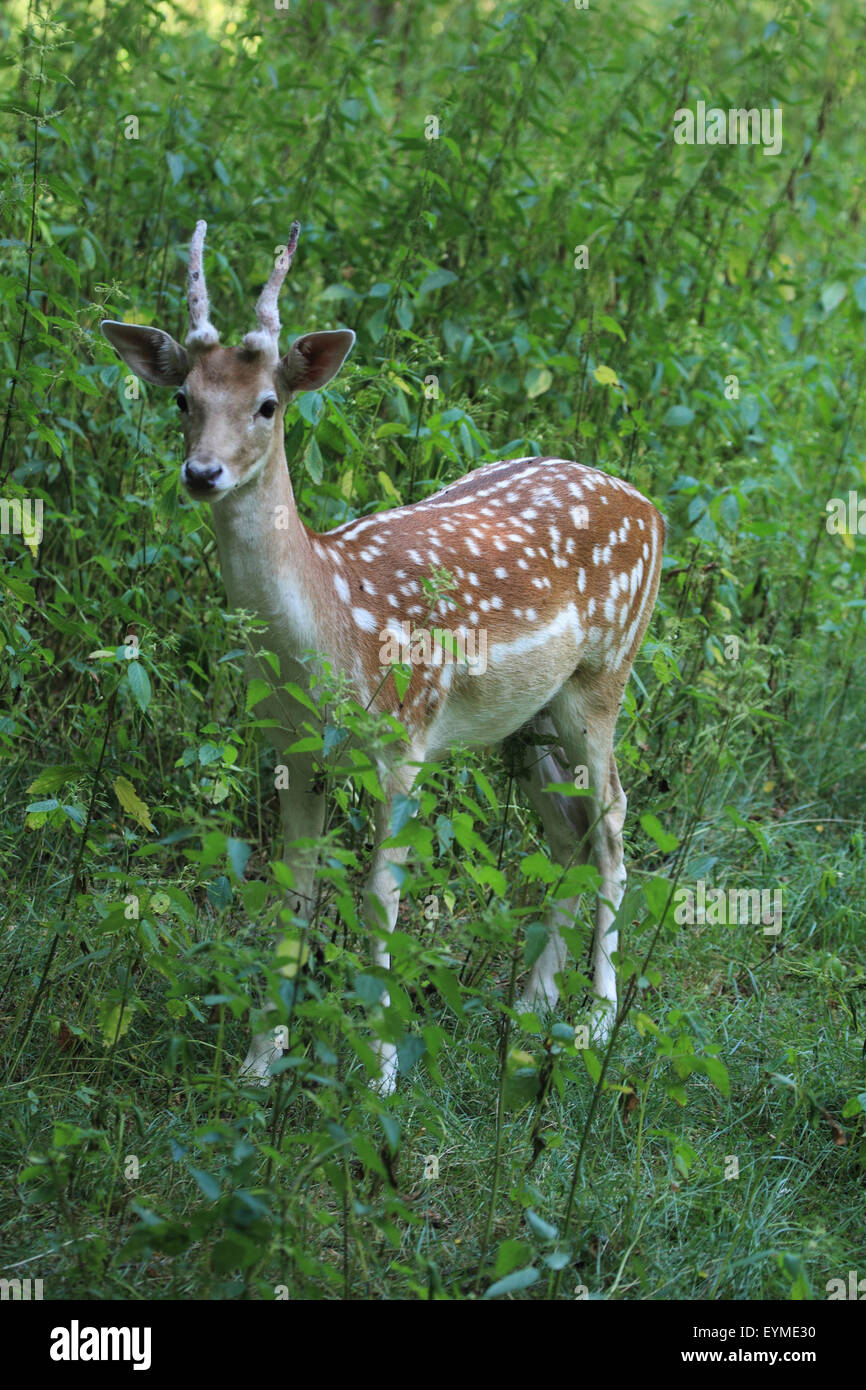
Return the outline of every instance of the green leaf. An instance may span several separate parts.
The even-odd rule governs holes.
[[[123,809],[131,815],[141,826],[150,831],[154,832],[155,828],[152,823],[147,805],[140,799],[131,782],[126,778],[121,776],[115,779],[113,786],[116,795]]]
[[[227,852],[228,860],[235,877],[238,881],[242,880],[246,865],[252,853],[251,847],[241,840],[234,838],[229,838],[227,844]]]
[[[555,1240],[558,1235],[558,1228],[545,1221],[532,1209],[528,1209],[526,1212],[527,1221],[533,1231],[541,1240],[549,1242]]]
[[[313,482],[319,485],[322,481],[324,468],[322,456],[316,438],[312,435],[304,456],[304,464]]]
[[[286,936],[277,946],[275,954],[280,974],[289,979],[294,979],[298,973],[305,965],[309,957],[309,945],[297,937]]]
[[[394,798],[390,822],[390,836],[396,836],[407,825],[419,808],[420,802],[416,799],[397,792]]]
[[[553,383],[553,375],[547,367],[535,367],[526,372],[525,385],[527,396],[531,399],[538,397],[548,391]]]
[[[457,280],[457,275],[451,271],[444,268],[434,270],[428,274],[417,291],[416,298],[421,299],[433,291],[449,285]]]
[[[149,678],[146,671],[139,661],[130,661],[127,668],[127,678],[132,694],[142,713],[146,713],[151,697],[151,688]]]
[[[413,669],[409,663],[393,663],[390,668],[398,698],[402,702],[411,681],[413,673]]]
[[[28,794],[36,794],[56,791],[70,781],[75,780],[83,775],[84,770],[75,765],[56,765],[48,767],[42,770],[27,788]]]
[[[499,801],[489,780],[483,772],[479,769],[473,769],[473,776],[477,786],[487,800],[494,812],[499,813]]]
[[[211,743],[204,743],[197,751],[198,762],[203,766],[207,766],[211,764],[222,760],[223,752],[222,746]]]
[[[405,1034],[398,1043],[398,1065],[400,1073],[406,1074],[415,1066],[427,1050],[427,1045],[423,1038],[413,1034]]]
[[[312,734],[295,741],[287,750],[288,755],[292,755],[297,753],[316,752],[323,748],[323,739],[321,735],[317,734]]]
[[[730,1083],[727,1070],[723,1063],[716,1057],[703,1057],[695,1060],[697,1064],[694,1069],[702,1071],[727,1099],[730,1094]]]
[[[540,1278],[539,1273],[532,1265],[513,1272],[491,1285],[486,1291],[483,1296],[485,1300],[496,1298],[506,1294],[520,1291],[533,1285]]]
[[[677,838],[665,830],[656,816],[651,813],[644,813],[640,818],[640,822],[643,829],[663,852],[668,853],[675,849],[679,843]]]
[[[581,1048],[579,1054],[583,1062],[587,1072],[593,1084],[597,1084],[601,1075],[602,1065],[600,1060],[594,1051],[589,1048]]]
[[[555,1271],[565,1268],[569,1264],[571,1257],[567,1251],[557,1250],[543,1256],[543,1263],[549,1268]]]
[[[416,857],[422,860],[431,858],[433,850],[432,832],[429,827],[414,819],[410,819],[399,832],[388,837],[386,843],[389,848],[397,848],[406,847],[411,849]]]
[[[620,324],[614,319],[607,315],[601,315],[599,321],[600,327],[607,331],[615,334],[624,342],[626,342],[626,336]]]
[[[694,413],[689,407],[682,405],[674,405],[668,409],[663,418],[663,424],[667,426],[676,427],[684,427],[690,425],[694,419]]]
[[[98,1012],[98,1024],[105,1046],[109,1047],[126,1034],[131,1023],[134,1009],[131,1004],[112,1003],[108,1000],[103,1000],[100,1004]]]
[[[837,281],[825,285],[821,292],[820,301],[825,314],[830,314],[842,301],[846,297],[847,289],[844,283]]]
[[[319,300],[330,301],[355,300],[359,297],[354,290],[348,284],[342,283],[335,283],[326,287],[319,296]]]
[[[659,649],[654,653],[652,663],[654,672],[657,678],[662,685],[666,685],[672,680],[675,673],[672,669],[668,659],[664,651]]]
[[[402,505],[402,499],[392,480],[385,470],[382,469],[377,472],[377,477],[384,494],[398,506]],[[377,431],[377,437],[380,437],[381,431]],[[402,430],[402,426],[398,427]]]
[[[544,923],[534,922],[527,925],[523,954],[525,968],[531,968],[539,958],[549,942],[549,933]]]
[[[474,829],[473,822],[469,815],[463,812],[453,814],[452,823],[455,837],[462,848],[467,851],[474,851],[490,862],[494,861],[494,855],[488,846],[481,838]]]
[[[672,904],[671,884],[662,877],[657,876],[646,881],[641,887],[648,907],[653,918],[656,922],[660,921],[665,911]]]
[[[300,418],[296,418],[292,424],[287,434],[285,444],[286,458],[290,470],[298,457],[305,435],[306,431],[304,421]]]
[[[542,851],[537,851],[532,854],[524,856],[519,862],[519,870],[522,875],[533,881],[540,880],[546,883],[554,883],[558,878],[561,870],[551,862],[549,856]]]
[[[37,596],[31,585],[8,574],[1,574],[0,583],[24,603],[34,607],[38,606]]]
[[[450,970],[443,967],[439,967],[431,971],[431,978],[442,996],[458,1017],[463,1017],[464,1012],[459,983],[455,974]]]
[[[246,711],[248,712],[264,699],[273,693],[273,687],[267,682],[260,678],[255,678],[249,682],[246,699]]]
[[[260,880],[251,880],[243,884],[241,891],[244,909],[250,919],[256,917],[264,908],[267,897],[267,885]]]
[[[467,871],[480,886],[490,888],[497,897],[504,899],[508,898],[508,884],[505,875],[492,864],[478,866],[468,863],[465,866]]]
[[[300,686],[293,682],[286,682],[282,688],[293,698],[318,717],[319,717],[319,710],[312,696]],[[256,683],[252,681],[251,685]]]
[[[189,1165],[189,1170],[205,1198],[211,1201],[216,1201],[220,1195],[220,1183],[214,1176],[199,1168]]]
[[[374,342],[378,344],[384,336],[387,324],[387,312],[383,307],[372,314],[369,319],[367,324],[368,330]]]
[[[526,1242],[516,1239],[506,1239],[500,1246],[498,1251],[494,1269],[494,1273],[500,1280],[509,1274],[519,1266],[525,1266],[525,1261],[531,1257],[531,1249]]]
[[[310,425],[315,426],[318,422],[324,410],[324,399],[320,391],[303,392],[298,398],[297,405],[299,413]]]
[[[593,370],[593,375],[598,382],[604,386],[620,386],[619,380],[616,372],[608,366],[600,364]]]

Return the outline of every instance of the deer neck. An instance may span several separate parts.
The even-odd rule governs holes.
[[[261,472],[247,484],[229,493],[212,507],[213,522],[223,578],[231,607],[249,610],[268,623],[268,633],[261,643],[294,664],[305,650],[321,648],[321,623],[315,600],[316,592],[321,592],[323,560],[314,552],[311,536],[297,513],[281,431],[275,431],[275,444]]]

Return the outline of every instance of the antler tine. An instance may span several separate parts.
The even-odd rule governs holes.
[[[280,289],[291,265],[300,234],[300,223],[295,219],[291,225],[288,243],[276,262],[269,278],[256,304],[256,313],[258,329],[244,336],[244,345],[250,350],[263,352],[272,357],[277,357],[280,324],[277,300]]]
[[[187,347],[206,347],[216,345],[219,341],[219,334],[210,321],[210,311],[203,264],[203,248],[207,225],[203,219],[196,223],[190,247],[189,260],[188,285],[189,329],[186,341]]]

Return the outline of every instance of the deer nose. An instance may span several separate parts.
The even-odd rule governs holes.
[[[206,491],[218,485],[223,473],[222,464],[210,458],[197,458],[193,457],[185,461],[182,470],[182,479],[186,486],[192,489]]]

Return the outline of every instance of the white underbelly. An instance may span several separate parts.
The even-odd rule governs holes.
[[[586,645],[581,633],[568,623],[542,647],[528,646],[524,649],[490,647],[484,674],[471,675],[462,673],[454,679],[443,704],[433,722],[427,744],[428,756],[435,757],[448,752],[456,744],[482,746],[501,741],[526,723],[552,700],[579,664]]]

